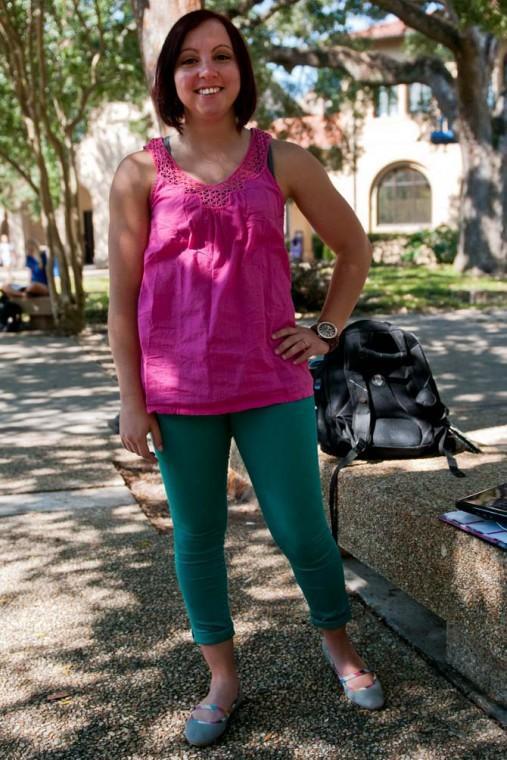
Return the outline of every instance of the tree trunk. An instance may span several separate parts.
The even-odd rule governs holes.
[[[146,79],[150,92],[153,85],[157,59],[165,39],[170,29],[179,18],[190,11],[201,9],[205,3],[198,0],[145,0],[132,0],[137,22],[138,34]]]
[[[496,51],[496,43],[492,37],[472,27],[462,37],[460,48],[456,55],[458,69],[457,84],[458,107],[459,111],[458,127],[463,163],[463,180],[460,209],[460,228],[458,252],[454,265],[459,272],[474,269],[484,273],[497,274],[505,271],[505,235],[503,213],[505,202],[505,185],[502,152],[494,142],[492,115],[487,101],[489,84]]]
[[[501,158],[491,146],[462,139],[461,144],[463,163],[463,181],[460,208],[460,226],[458,252],[455,262],[455,268],[461,272],[472,269],[488,274],[499,274],[505,271],[505,233],[502,212],[502,195],[505,196],[505,187],[502,180]]]

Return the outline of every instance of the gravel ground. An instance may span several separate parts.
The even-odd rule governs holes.
[[[226,551],[229,560],[231,605],[235,622],[237,653],[245,700],[219,745],[201,750],[189,747],[181,735],[188,712],[207,691],[208,674],[198,649],[192,642],[173,569],[171,535],[158,533],[137,506],[20,515],[2,519],[0,589],[0,757],[4,760],[160,760],[164,758],[261,758],[330,759],[380,758],[430,760],[506,757],[507,743],[505,733],[353,597],[350,633],[370,665],[381,675],[389,705],[378,713],[363,712],[346,701],[320,652],[318,632],[308,623],[306,603],[294,581],[288,563],[271,540],[253,501],[231,507]]]

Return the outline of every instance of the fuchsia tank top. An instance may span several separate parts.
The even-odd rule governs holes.
[[[231,176],[220,184],[208,185],[194,179],[175,164],[161,137],[151,140],[145,147],[152,155],[158,174],[150,195],[151,223],[148,243],[144,255],[144,269],[138,304],[138,325],[141,348],[141,374],[148,412],[187,414],[219,414],[303,399],[313,394],[312,378],[306,363],[295,365],[275,354],[274,349],[281,341],[270,338],[273,332],[283,327],[295,325],[289,262],[283,235],[284,198],[267,164],[270,135],[258,129],[251,129],[249,149],[242,162]]]

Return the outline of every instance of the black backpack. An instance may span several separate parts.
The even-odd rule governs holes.
[[[476,453],[480,451],[458,430],[450,425],[447,409],[440,398],[436,384],[421,346],[415,335],[385,322],[370,320],[360,320],[351,324],[342,332],[338,347],[322,359],[311,362],[310,367],[313,374],[319,444],[324,452],[340,458],[331,478],[329,503],[333,536],[337,539],[337,481],[340,470],[355,459],[374,460],[412,458],[439,454],[446,455],[451,472],[458,477],[464,477],[464,473],[459,469],[453,455],[465,449]]]
[[[0,296],[0,331],[9,332],[16,332],[20,330],[22,326],[22,309],[18,304],[8,299],[8,298],[3,292]]]

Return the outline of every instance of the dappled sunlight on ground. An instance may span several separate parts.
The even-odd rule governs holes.
[[[153,758],[202,757],[202,751],[188,749],[181,735],[187,714],[206,691],[208,679],[200,653],[192,640],[175,576],[171,535],[158,535],[135,506],[110,509],[24,515],[2,519],[0,555],[8,559],[0,576],[0,602],[2,609],[0,664],[10,687],[0,691],[5,756],[126,757]],[[237,521],[232,521],[225,550],[231,561],[230,598],[236,633],[237,657],[247,700],[221,747],[209,751],[218,757],[305,757],[328,758],[399,756],[401,740],[406,756],[437,760],[444,757],[500,752],[502,731],[352,598],[354,617],[349,629],[357,646],[381,677],[389,699],[387,710],[374,715],[355,709],[342,697],[335,678],[321,656],[318,632],[309,624],[306,604],[291,575],[289,565],[249,510],[240,508]],[[245,548],[253,550],[246,559]]]
[[[2,362],[0,366],[0,382],[4,392],[0,401],[0,423],[2,430],[0,465],[0,490],[16,493],[44,490],[69,489],[86,485],[115,485],[123,481],[111,468],[111,459],[120,441],[111,435],[108,423],[118,411],[116,383],[94,359],[88,357],[75,338],[54,339],[36,335],[3,335],[1,341]]]

